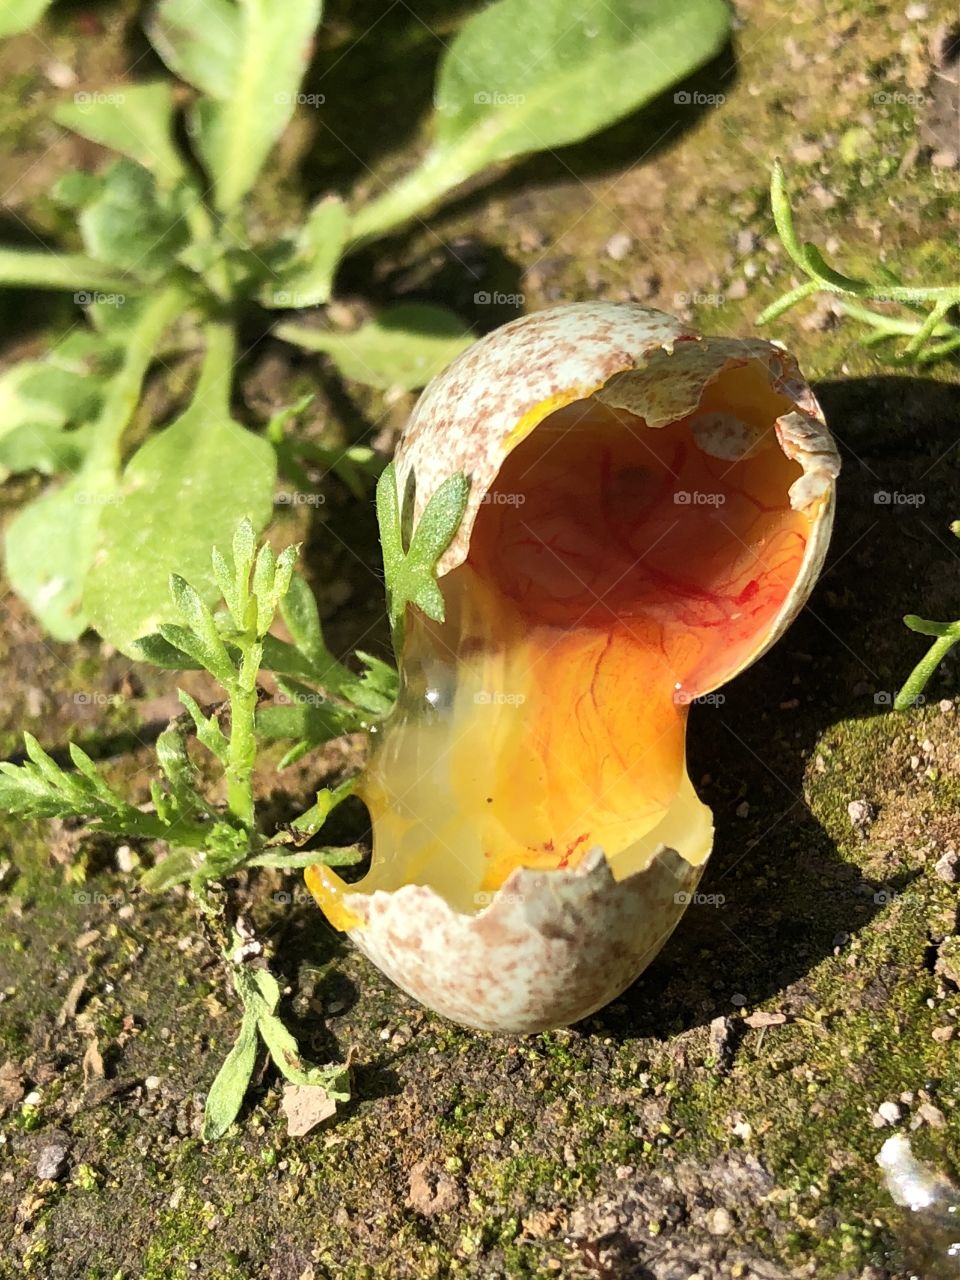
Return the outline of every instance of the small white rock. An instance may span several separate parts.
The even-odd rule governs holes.
[[[888,1101],[881,1104],[878,1108],[876,1113],[879,1117],[882,1123],[888,1125],[896,1125],[901,1121],[903,1113],[903,1109],[898,1102]]]
[[[633,245],[633,240],[628,233],[621,231],[613,235],[608,241],[605,247],[605,251],[608,257],[615,261],[622,261],[629,253]]]

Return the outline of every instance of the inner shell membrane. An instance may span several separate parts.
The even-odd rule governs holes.
[[[404,693],[363,778],[361,793],[371,809],[375,841],[372,871],[355,889],[365,892],[410,883],[429,884],[459,911],[480,910],[515,867],[569,868],[594,846],[602,846],[616,876],[637,869],[638,850],[648,860],[685,804],[703,813],[685,774],[684,733],[689,703],[722,684],[761,648],[800,570],[810,529],[808,517],[791,509],[787,492],[802,471],[778,446],[773,422],[793,406],[750,367],[726,371],[705,390],[696,412],[659,429],[590,397],[549,415],[507,458],[476,519],[467,561],[441,580],[448,616],[440,626],[412,610],[403,658]]]

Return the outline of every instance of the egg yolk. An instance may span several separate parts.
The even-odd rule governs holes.
[[[790,507],[788,491],[802,470],[779,449],[773,422],[792,407],[752,366],[726,371],[706,389],[694,414],[659,429],[590,397],[551,414],[508,456],[475,521],[467,560],[440,580],[447,616],[440,625],[411,610],[402,660],[403,690],[396,710],[384,726],[358,790],[371,812],[375,842],[371,870],[359,884],[347,887],[328,868],[310,868],[307,881],[334,925],[351,926],[341,895],[427,883],[461,912],[481,909],[515,868],[573,868],[588,850],[600,845],[618,879],[643,868],[664,841],[680,848],[684,830],[703,830],[702,808],[686,776],[684,738],[689,705],[725,682],[760,650],[800,571],[810,529],[808,517]]]

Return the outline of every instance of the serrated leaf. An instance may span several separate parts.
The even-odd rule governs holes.
[[[79,135],[118,152],[154,173],[160,185],[171,186],[185,175],[184,165],[173,141],[174,103],[170,85],[165,80],[135,85],[121,84],[93,95],[76,94],[74,101],[60,104],[53,113],[55,121]]]
[[[272,0],[238,0],[237,5],[205,0],[163,0],[148,30],[159,53],[177,73],[185,76],[208,96],[197,102],[190,120],[197,149],[213,181],[217,208],[224,213],[231,211],[253,186],[269,152],[294,113],[298,89],[305,72],[312,38],[320,18],[321,0],[289,0],[280,7]]]
[[[214,715],[206,716],[194,698],[181,688],[178,692],[179,699],[192,718],[196,727],[198,741],[223,763],[228,760],[229,743]]]
[[[177,724],[168,727],[157,739],[156,748],[157,763],[170,784],[170,790],[180,815],[193,816],[206,812],[206,805],[199,790],[197,773],[189,756],[184,734]]]
[[[251,1080],[256,1061],[257,1041],[257,1027],[255,1015],[245,1013],[236,1043],[227,1056],[212,1084],[206,1100],[202,1136],[204,1141],[215,1141],[227,1131],[238,1115]]]
[[[402,643],[404,615],[408,604],[414,604],[435,621],[444,621],[444,598],[436,582],[436,563],[456,533],[466,508],[470,485],[466,477],[460,473],[449,476],[430,498],[413,533],[408,551],[404,551],[399,502],[394,468],[392,463],[383,473],[377,487],[377,512],[383,558],[388,610],[395,646],[399,650]]]
[[[330,356],[344,375],[363,384],[385,389],[395,387],[414,389],[425,385],[474,341],[466,324],[447,308],[427,303],[399,303],[384,308],[374,320],[349,333],[316,329],[294,324],[282,324],[275,329],[277,336],[309,350],[325,353]]]
[[[304,741],[315,747],[361,727],[356,713],[349,708],[342,707],[313,695],[318,700],[313,702],[301,701],[293,703],[269,705],[258,708],[256,718],[257,732],[264,738],[272,740],[295,739]]]
[[[209,559],[212,545],[228,545],[239,521],[246,516],[261,530],[272,515],[276,462],[272,446],[229,418],[210,414],[196,398],[182,418],[149,440],[130,461],[123,476],[118,503],[104,512],[97,543],[97,558],[87,580],[84,603],[90,619],[102,636],[128,654],[136,640],[158,630],[160,623],[177,616],[167,590],[171,572],[182,574],[206,603],[214,603],[221,594]]]

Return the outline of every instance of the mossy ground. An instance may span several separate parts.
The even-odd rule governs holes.
[[[958,1024],[956,891],[933,866],[960,837],[960,719],[955,661],[937,675],[924,708],[894,716],[884,704],[923,647],[898,621],[907,610],[956,617],[960,572],[946,524],[957,515],[957,370],[940,366],[928,379],[893,372],[858,345],[856,328],[809,307],[774,326],[814,378],[845,454],[838,525],[828,567],[808,610],[776,650],[692,719],[690,772],[716,813],[718,842],[702,891],[723,902],[692,907],[664,955],[619,1002],[575,1029],[519,1040],[468,1034],[416,1008],[329,930],[292,880],[263,876],[243,889],[290,989],[284,1008],[317,1061],[357,1051],[354,1100],[333,1128],[288,1140],[273,1075],[261,1078],[236,1130],[212,1148],[197,1139],[202,1098],[237,1027],[221,974],[183,895],[147,899],[117,870],[114,845],[13,822],[0,827],[0,857],[11,862],[0,902],[0,1056],[35,1101],[13,1101],[0,1125],[1,1272],[70,1280],[407,1276],[908,1276],[907,1227],[884,1190],[873,1158],[886,1134],[873,1123],[879,1104],[899,1100],[917,1152],[943,1170],[960,1167],[959,1044],[939,1030]],[[597,295],[687,311],[709,331],[739,333],[790,278],[766,209],[770,160],[782,154],[798,194],[803,232],[838,248],[852,271],[886,260],[912,278],[943,276],[957,228],[956,180],[916,150],[921,109],[874,95],[924,93],[931,73],[926,44],[953,15],[948,4],[901,5],[744,0],[735,46],[688,87],[727,100],[709,111],[665,101],[585,145],[529,161],[343,273],[343,296],[420,295],[448,301],[485,330],[512,312],[475,294],[524,294],[526,308]],[[328,112],[295,125],[261,216],[271,222],[331,173],[337,185],[377,186],[354,152],[386,178],[409,163],[434,61],[456,17],[421,3],[422,26],[400,5],[364,38],[380,7],[333,11],[318,56],[343,56],[329,77],[310,72]],[[72,647],[47,643],[10,595],[3,600],[1,747],[11,753],[28,727],[50,747],[81,739],[137,791],[151,755],[135,738],[169,712],[173,681],[102,653],[91,637]],[[61,60],[94,88],[144,56],[143,41],[105,4],[92,13],[67,6],[40,32],[1,49],[9,223],[63,234],[46,194],[52,173],[93,153],[66,140],[44,116],[55,91],[43,69]],[[333,492],[307,544],[334,643],[345,649],[381,615],[371,511]],[[304,378],[320,384],[321,419],[355,433],[390,432],[410,402],[384,407],[266,341],[255,352],[242,384],[251,409]],[[281,818],[307,805],[324,765],[309,760],[282,787],[266,771],[260,785]],[[59,1130],[70,1146],[60,1181],[39,1182],[35,1160]],[[62,303],[27,311],[33,331],[63,315]],[[82,1061],[95,1040],[106,1070],[102,1081]],[[854,826],[846,806],[864,800],[871,820]],[[910,504],[876,502],[877,492],[921,495]],[[11,484],[3,497],[10,512],[24,493]],[[786,1017],[758,1027],[759,1010]],[[7,330],[26,313],[7,307]]]

